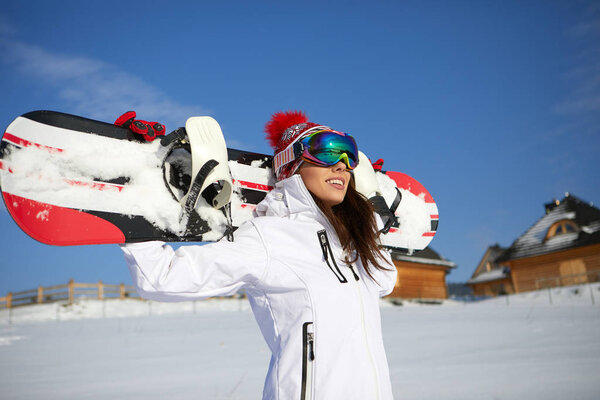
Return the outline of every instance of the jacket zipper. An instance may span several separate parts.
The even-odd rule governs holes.
[[[359,279],[359,277],[355,271],[352,264],[349,264],[349,267],[355,279],[355,281],[358,281]]]
[[[321,247],[324,258],[330,270],[331,270],[341,283],[347,283],[347,280],[340,270],[336,262],[325,230],[321,230],[317,232],[317,233]],[[357,275],[354,273],[354,269],[352,271],[356,279],[358,279]],[[330,257],[333,264],[333,268],[330,263],[329,258]],[[331,255],[331,257],[328,256]]]
[[[314,339],[313,322],[304,322],[302,329],[303,330],[302,337],[302,344],[303,348],[302,353],[302,377],[301,396],[301,400],[308,400],[312,399],[312,377],[313,365],[315,357],[314,346]]]
[[[303,364],[302,395],[301,400],[309,399],[306,394],[310,394],[309,384],[307,384],[306,379],[312,371],[312,361],[314,361],[314,351],[313,349],[314,341],[313,333],[308,331],[308,326],[313,323],[305,323],[303,326]],[[365,347],[367,351],[373,372],[376,389],[376,399],[379,399],[379,383],[374,361],[368,341],[363,300],[363,296],[358,283],[360,279],[352,264],[348,265],[352,273],[355,281],[355,287],[359,297],[361,322],[365,343]],[[347,283],[348,281],[338,267],[325,230],[321,230],[317,232],[324,258],[329,268],[341,283]],[[331,255],[332,266],[329,261],[329,255]]]

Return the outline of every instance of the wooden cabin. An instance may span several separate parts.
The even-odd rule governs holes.
[[[568,193],[562,200],[555,200],[545,205],[545,214],[507,248],[495,253],[489,248],[468,283],[476,294],[495,295],[506,293],[516,293],[554,287],[600,281],[600,209]],[[491,271],[504,271],[503,275],[497,272],[496,280],[486,280],[486,273],[489,277]],[[481,263],[490,265],[489,270]]]
[[[493,296],[514,293],[514,289],[510,275],[510,271],[508,267],[496,263],[497,258],[507,249],[500,247],[497,243],[495,245],[488,247],[471,278],[466,284],[471,287],[474,296]]]
[[[446,276],[451,269],[456,267],[455,263],[447,260],[430,248],[408,255],[398,252],[392,252],[392,258],[397,270],[397,274],[398,278],[394,290],[388,297],[408,299],[444,299],[448,297],[448,292],[446,282]]]

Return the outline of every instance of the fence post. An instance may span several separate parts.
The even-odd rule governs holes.
[[[103,299],[103,284],[101,280],[98,283],[98,299],[101,300]]]
[[[74,280],[72,279],[70,279],[68,285],[69,304],[72,304],[74,299]]]
[[[42,304],[43,302],[43,287],[40,285],[38,288],[37,298],[37,302],[38,304]]]
[[[125,299],[125,287],[124,283],[120,283],[120,298],[121,300]]]

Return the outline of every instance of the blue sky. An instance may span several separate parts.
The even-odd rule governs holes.
[[[0,12],[0,85],[3,99],[0,105],[0,124],[6,127],[16,116],[35,109],[51,109],[112,122],[121,113],[134,108],[142,118],[165,122],[168,131],[183,125],[190,115],[211,115],[220,122],[229,146],[269,153],[262,129],[272,112],[285,109],[302,109],[315,121],[355,135],[362,150],[372,158],[385,158],[385,169],[405,172],[422,182],[434,196],[440,211],[440,225],[431,247],[459,265],[448,277],[449,282],[467,281],[488,245],[496,243],[507,246],[543,215],[543,204],[569,192],[587,201],[600,203],[599,157],[600,141],[600,2],[587,1],[371,1],[287,2],[258,0],[253,2],[115,1],[8,2]],[[0,293],[65,282],[71,277],[78,281],[131,282],[117,245],[58,248],[37,243],[20,231],[4,209],[0,213]]]

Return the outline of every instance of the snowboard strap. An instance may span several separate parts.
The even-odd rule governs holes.
[[[396,186],[396,196],[394,201],[390,207],[390,211],[394,214],[396,210],[402,199],[402,195],[399,189]]]
[[[395,215],[396,210],[401,201],[402,197],[401,193],[396,187],[396,195],[392,204],[389,208],[385,200],[382,196],[374,196],[369,199],[376,213],[378,213],[382,219],[384,227],[379,231],[384,234],[387,234],[392,226],[398,225],[398,221]]]
[[[160,140],[161,145],[166,148],[167,148],[173,144],[173,143],[178,142],[182,143],[187,136],[185,129],[186,128],[180,127],[172,132],[166,136],[163,136]]]
[[[231,203],[227,203],[222,209],[227,219],[228,223],[227,230],[226,228],[225,234],[229,242],[233,242],[234,240],[233,232],[237,229],[233,227],[231,209]]]
[[[210,205],[214,207],[214,199],[219,192],[219,184],[213,184],[210,186],[202,193],[201,192],[204,182],[212,170],[219,165],[218,161],[211,159],[202,166],[192,183],[188,192],[184,207],[184,214],[187,219],[194,210],[199,197],[201,194]],[[225,234],[227,237],[228,241],[233,241],[232,219],[231,215],[230,202],[224,206],[222,210],[226,217],[228,222],[228,225]]]
[[[187,198],[185,202],[184,209],[186,215],[190,215],[194,209],[196,205],[198,198],[201,193],[200,191],[209,173],[219,164],[217,160],[211,159],[204,164],[199,171],[195,177],[192,183],[188,192]]]

